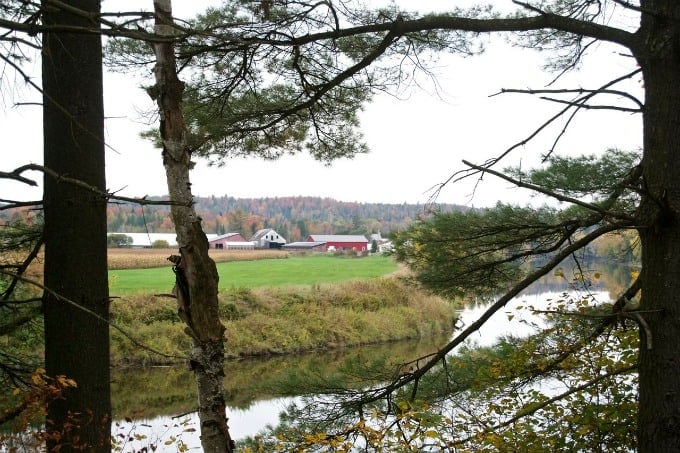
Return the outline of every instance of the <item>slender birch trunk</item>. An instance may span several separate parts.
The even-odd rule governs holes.
[[[215,264],[208,254],[209,245],[194,208],[189,172],[193,165],[189,148],[186,141],[187,131],[181,107],[184,86],[177,76],[173,42],[153,43],[156,58],[155,77],[156,84],[149,92],[158,105],[160,117],[160,132],[163,148],[162,153],[170,199],[173,203],[171,213],[176,232],[180,256],[174,255],[168,258],[173,262],[176,280],[173,292],[177,299],[179,317],[187,324],[185,330],[192,338],[191,365],[196,378],[202,447],[204,452],[232,452],[233,444],[228,429],[223,383],[224,373],[224,327],[218,318],[218,276]],[[159,36],[173,36],[172,0],[154,0],[155,20],[155,31]]]

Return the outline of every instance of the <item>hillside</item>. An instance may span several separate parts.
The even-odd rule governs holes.
[[[433,209],[444,211],[464,209],[460,206],[447,204],[435,205],[342,202],[329,198],[312,197],[236,198],[226,196],[196,197],[196,209],[203,221],[204,230],[208,233],[240,232],[244,237],[249,237],[256,231],[262,228],[273,228],[290,241],[304,240],[308,234],[368,234],[378,231],[387,236],[392,231],[403,228],[415,219]],[[110,204],[107,213],[109,232],[174,232],[169,215],[169,208],[164,206],[148,206],[144,207],[128,204]]]

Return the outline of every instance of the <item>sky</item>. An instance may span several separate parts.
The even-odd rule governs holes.
[[[222,167],[211,167],[200,161],[192,173],[193,192],[196,196],[226,195],[238,198],[298,196],[322,196],[350,202],[408,203],[426,204],[431,201],[434,188],[464,167],[462,160],[481,163],[524,139],[562,107],[521,94],[494,95],[504,88],[544,88],[556,75],[541,70],[544,54],[511,47],[500,38],[487,41],[487,50],[483,55],[467,58],[444,54],[433,65],[436,81],[421,77],[421,86],[397,97],[384,94],[376,95],[360,115],[362,132],[371,152],[324,166],[304,153],[269,162],[258,159],[231,159]],[[146,82],[128,75],[106,73],[105,78],[107,185],[109,190],[128,197],[163,195],[167,193],[160,151],[139,137],[139,132],[150,128],[141,113],[154,107],[140,85]],[[39,102],[39,95],[24,88],[4,91],[0,116],[0,134],[3,138],[0,171],[9,171],[27,162],[42,163],[41,111],[38,105],[13,106],[14,102]],[[557,149],[559,153],[568,155],[600,153],[609,148],[638,149],[641,144],[641,117],[619,112],[592,111],[577,115]],[[436,202],[480,207],[493,205],[499,200],[517,203],[543,203],[540,199],[530,198],[527,192],[487,175],[483,181],[471,180],[445,186],[438,194]],[[587,56],[581,69],[564,77],[556,87],[595,88],[614,77],[634,69],[634,60],[618,54],[621,50],[608,45],[600,45]],[[520,165],[524,168],[540,165],[540,156],[548,150],[565,121],[560,122],[517,151],[499,169],[509,165]],[[1,182],[0,198],[40,199],[40,189],[29,190],[19,183]],[[211,0],[175,2],[175,15],[186,17]],[[450,3],[444,0],[421,0],[418,5],[440,9]],[[104,8],[121,7],[123,0],[104,0]],[[641,81],[633,81],[629,88],[641,96]],[[38,75],[39,60],[29,70]],[[509,0],[496,0],[501,7],[510,4]],[[402,0],[398,2],[411,7],[415,2]],[[40,174],[26,174],[40,180]]]

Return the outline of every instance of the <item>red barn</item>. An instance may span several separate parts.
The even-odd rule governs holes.
[[[341,250],[368,251],[369,241],[363,235],[309,235],[306,241],[309,242],[324,242],[326,250]]]

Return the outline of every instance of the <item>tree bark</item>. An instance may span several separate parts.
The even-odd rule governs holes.
[[[680,4],[675,1],[650,1],[642,5],[650,10],[663,12],[663,16],[644,15],[640,32],[641,47],[634,52],[643,71],[646,94],[644,115],[643,170],[644,186],[639,214],[641,227],[639,231],[642,245],[642,278],[641,315],[649,326],[650,338],[645,335],[646,329],[640,329],[641,341],[639,363],[639,452],[680,452],[680,350],[678,343],[680,335],[680,121],[680,26],[676,20],[663,21],[662,17],[680,17]]]
[[[48,404],[48,428],[54,435],[48,442],[48,450],[110,452],[110,427],[109,312],[106,235],[106,199],[86,189],[45,176],[44,189],[45,285],[58,296],[48,293],[44,295],[45,349],[46,372],[51,376],[63,375],[76,381],[77,388],[66,391],[63,398]],[[46,33],[43,37],[42,64],[44,138],[44,165],[59,174],[78,179],[105,192],[105,160],[101,38],[95,34]],[[98,28],[98,24],[62,11],[45,4],[42,20],[45,25],[65,25]],[[100,0],[69,0],[68,4],[93,13],[100,12]],[[99,316],[93,316],[58,297],[67,298]]]
[[[170,198],[172,202],[171,215],[176,230],[180,256],[170,256],[176,276],[176,281],[173,292],[177,299],[179,317],[186,323],[186,333],[192,337],[191,365],[196,378],[202,447],[205,452],[232,452],[233,445],[228,428],[223,382],[224,374],[224,327],[219,320],[218,307],[218,276],[215,264],[208,254],[209,245],[194,207],[190,181],[191,155],[186,139],[187,131],[181,107],[184,86],[177,76],[173,43],[154,43],[156,62],[155,72],[156,84],[149,92],[158,104],[160,116],[160,132],[163,148],[162,153]],[[156,33],[160,35],[173,36],[171,0],[154,0],[154,9],[156,16]]]

